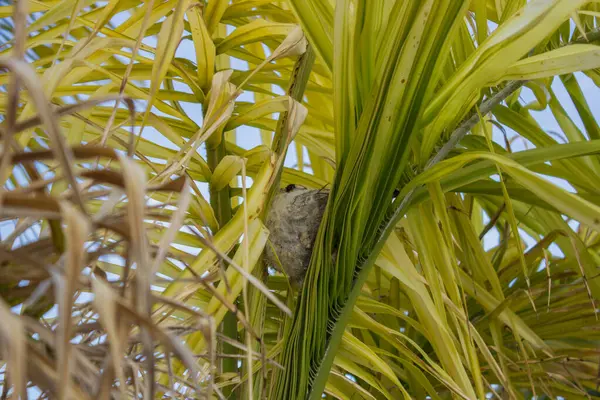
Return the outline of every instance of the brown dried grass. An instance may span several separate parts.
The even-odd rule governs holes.
[[[200,371],[196,360],[179,337],[193,330],[205,332],[207,342],[216,336],[209,318],[195,310],[154,294],[152,288],[159,265],[168,257],[172,257],[170,245],[183,223],[190,200],[190,185],[187,178],[172,179],[158,186],[148,186],[146,172],[133,160],[131,147],[127,154],[108,147],[93,145],[68,145],[60,130],[60,118],[72,116],[104,102],[124,102],[135,121],[133,102],[120,94],[58,107],[51,104],[36,73],[24,60],[25,17],[24,2],[15,2],[15,48],[10,56],[0,58],[0,67],[9,71],[6,112],[0,125],[3,150],[0,163],[0,175],[4,184],[0,190],[0,220],[5,228],[0,243],[0,325],[2,397],[26,398],[33,393],[43,397],[75,399],[122,398],[152,398],[157,391],[179,397],[177,392],[196,397],[210,397],[214,389],[207,371]],[[163,302],[189,316],[180,326],[160,325],[151,318],[152,307]],[[20,147],[13,137],[35,127],[41,128],[48,138],[48,148],[34,151]],[[173,356],[185,365],[187,380],[170,374],[170,387],[159,387],[154,376],[158,373],[169,373]],[[37,113],[34,117],[17,120],[21,95],[27,95],[35,105]],[[147,228],[157,219],[168,225],[158,242],[149,242]],[[120,261],[124,267],[120,276],[102,271],[103,260]],[[148,203],[148,198],[156,191],[166,192],[168,201]],[[67,189],[57,195],[50,190],[52,185],[64,184]],[[52,165],[51,178],[44,178],[48,173],[46,165]],[[18,172],[26,177],[18,181],[15,177]],[[168,208],[176,200],[177,209]]]

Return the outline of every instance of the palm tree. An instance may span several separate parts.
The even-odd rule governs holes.
[[[66,398],[203,398],[339,399],[454,398],[590,398],[600,395],[598,336],[600,188],[600,130],[591,99],[598,94],[600,59],[597,2],[580,0],[287,0],[139,0],[18,2],[0,5],[0,101],[2,141],[0,211],[3,220],[0,288],[3,394]],[[327,197],[323,215],[272,212],[287,201],[284,188]],[[287,245],[277,224],[299,228],[300,223],[319,227],[313,246],[301,255]],[[304,276],[286,274],[295,256],[308,268]]]

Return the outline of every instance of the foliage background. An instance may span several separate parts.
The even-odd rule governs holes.
[[[64,398],[159,397],[319,398],[324,391],[330,398],[590,398],[598,395],[598,206],[600,131],[598,124],[597,2],[497,0],[403,2],[222,0],[208,1],[65,0],[0,3],[0,94],[2,146],[1,318],[3,394]],[[274,192],[291,183],[333,191],[305,285],[299,293],[290,289],[285,276],[263,267],[260,255],[269,241],[262,221]]]

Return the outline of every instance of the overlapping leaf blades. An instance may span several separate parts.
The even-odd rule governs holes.
[[[498,214],[493,224],[512,221],[512,235],[519,234],[515,221],[523,222],[514,210],[523,208],[522,203],[505,198],[512,193],[503,184],[495,183],[502,208],[493,210],[483,207],[489,200],[470,195],[465,199],[444,196],[438,181],[460,175],[462,171],[452,172],[444,166],[460,169],[461,157],[452,158],[409,182],[419,164],[425,165],[443,130],[452,130],[476,102],[479,91],[489,84],[517,77],[503,72],[502,63],[524,73],[526,64],[537,65],[517,78],[528,79],[554,75],[543,65],[557,63],[563,70],[554,73],[574,72],[563,54],[592,52],[592,48],[574,46],[548,51],[563,44],[555,42],[536,50],[543,54],[526,61],[516,62],[549,34],[557,30],[584,2],[531,2],[512,17],[501,17],[504,21],[487,40],[478,43],[464,33],[469,24],[489,11],[475,4],[476,14],[465,15],[464,8],[457,7],[455,15],[448,15],[448,31],[437,38],[436,66],[429,72],[426,64],[419,64],[418,47],[425,46],[414,33],[396,38],[410,58],[393,61],[393,70],[383,70],[385,62],[396,55],[384,41],[394,36],[386,32],[381,48],[383,56],[373,60],[374,74],[360,74],[370,50],[361,48],[358,40],[375,21],[386,21],[394,29],[429,29],[429,41],[445,23],[438,21],[430,27],[415,15],[420,11],[427,16],[452,12],[444,2],[415,4],[403,2],[386,14],[370,15],[371,8],[358,2],[337,2],[337,16],[330,29],[335,32],[334,80],[337,151],[337,174],[327,214],[314,253],[308,283],[304,287],[293,325],[286,336],[283,363],[294,367],[281,374],[278,396],[302,398],[307,390],[313,398],[318,398],[323,389],[338,346],[344,347],[343,327],[355,320],[348,314],[359,288],[351,289],[376,275],[377,286],[385,279],[377,269],[370,274],[359,269],[371,267],[375,238],[385,241],[385,235],[379,236],[382,218],[393,209],[387,206],[394,188],[402,188],[398,202],[413,196],[411,188],[430,181],[435,207],[422,208],[421,214],[410,213],[406,220],[415,223],[404,243],[419,253],[418,266],[410,275],[393,275],[423,327],[421,331],[435,355],[429,366],[447,374],[435,377],[457,395],[469,398],[482,397],[491,390],[489,376],[484,379],[480,360],[483,354],[486,364],[499,363],[491,380],[500,384],[510,397],[520,397],[525,384],[532,394],[543,392],[552,397],[551,388],[565,390],[564,384],[544,368],[532,370],[528,359],[554,354],[544,341],[515,315],[496,312],[491,324],[493,343],[475,339],[463,313],[471,311],[463,297],[474,298],[486,307],[501,303],[511,288],[492,280],[478,287],[467,283],[470,262],[482,270],[479,277],[496,277],[501,256],[508,250],[520,252],[523,247],[517,242],[500,247],[493,265],[473,231],[484,208],[490,217]],[[553,186],[520,166],[503,159],[495,159],[511,184],[527,188],[534,196],[525,200],[533,206],[543,203],[595,229],[598,211],[594,205]],[[411,101],[402,101],[393,113],[376,115],[369,106],[380,93],[377,78],[393,73],[395,84],[383,81],[386,94],[402,95],[406,85],[418,85],[420,80],[403,71],[417,64],[416,74],[422,73],[429,78],[419,96],[429,99],[406,125],[403,112],[411,107]],[[525,362],[525,379],[516,390],[511,380],[513,374],[505,359],[494,361],[482,346],[496,346],[498,357],[506,357],[504,347],[513,347],[511,355]],[[460,222],[470,234],[470,242],[458,241],[464,234],[449,222],[447,207],[472,216]],[[584,262],[578,277],[587,293],[588,315],[595,316],[595,296],[591,291]],[[320,17],[306,7],[296,6],[301,21],[313,21]],[[516,266],[528,263],[516,279],[529,282],[530,261],[517,256]],[[373,77],[370,96],[360,96],[361,80]],[[514,344],[507,346],[501,326],[507,326],[514,334]],[[411,380],[415,391],[435,395],[418,380]],[[361,141],[369,128],[381,143]],[[534,303],[531,286],[525,285],[526,306]],[[495,290],[490,298],[478,296],[489,284]],[[478,37],[486,40],[488,26],[480,23]],[[414,156],[405,172],[402,162],[411,151]],[[385,337],[386,329],[369,329],[379,338]],[[397,130],[391,135],[386,133],[386,122]],[[580,382],[574,385],[581,395],[586,391]],[[400,140],[403,134],[412,136],[412,142]],[[422,225],[432,214],[437,216],[428,225]],[[581,369],[593,359],[572,367]],[[426,285],[415,286],[414,280],[422,280]],[[324,50],[328,46],[323,35],[321,44]],[[362,337],[365,333],[364,327],[355,332]],[[381,287],[375,286],[375,292],[381,297]],[[365,33],[378,36],[378,29]],[[567,234],[577,243],[576,233]],[[473,151],[463,157],[478,157]],[[400,251],[398,241],[392,251]],[[445,234],[446,250],[441,246]],[[365,157],[365,172],[360,173]],[[581,247],[573,255],[580,257]],[[502,10],[494,9],[499,18]],[[573,40],[569,34],[563,41]],[[576,140],[586,140],[581,134]]]
[[[67,397],[79,397],[88,384],[107,397],[111,389],[134,398],[137,394],[200,397],[207,390],[241,397],[296,398],[328,396],[374,398],[481,398],[491,393],[510,398],[549,397],[584,398],[595,395],[598,366],[596,309],[600,291],[598,280],[598,125],[588,100],[590,85],[570,74],[580,69],[599,84],[595,29],[599,6],[585,1],[467,1],[255,0],[194,2],[117,0],[106,2],[29,2],[33,16],[25,37],[0,47],[4,61],[22,44],[37,80],[32,90],[43,93],[55,109],[54,127],[26,120],[40,112],[31,93],[24,91],[18,105],[5,90],[0,91],[0,110],[4,116],[16,105],[19,116],[13,150],[14,169],[3,157],[3,218],[19,221],[4,243],[20,243],[28,226],[40,223],[44,234],[7,250],[20,261],[7,263],[2,297],[10,306],[27,302],[28,315],[38,319],[52,303],[60,304],[58,316],[46,314],[51,327],[60,324],[55,337],[50,329],[2,311],[15,324],[1,332],[2,340],[37,357],[39,369],[25,372],[16,351],[3,354],[15,392],[27,383],[56,394],[58,380],[70,375],[72,384],[62,387]],[[305,287],[297,300],[281,275],[262,273],[259,256],[269,239],[260,219],[279,180],[279,166],[293,136],[297,164],[282,166],[281,186],[293,183],[316,188],[332,185],[332,196]],[[506,79],[535,79],[487,116],[496,125],[478,125],[443,162],[423,173],[423,168],[476,103],[493,95]],[[118,261],[91,247],[82,261],[80,241],[88,214],[102,216],[116,233],[98,232],[91,237],[112,253],[125,254],[120,235],[131,234],[130,264],[150,264],[147,275],[134,275]],[[72,304],[68,294],[46,300],[47,264],[28,271],[18,265],[27,252],[40,252],[46,248],[43,259],[57,266],[54,286],[96,294],[95,300]],[[318,58],[306,83],[300,78],[297,59],[302,47],[278,46],[300,23]],[[187,189],[167,183],[177,175],[188,176],[190,196],[130,186],[139,167],[149,181],[147,188]],[[42,188],[50,198],[84,203],[84,214],[28,194]],[[135,99],[139,114],[99,100],[119,94]],[[11,26],[14,6],[0,6],[2,37],[14,37]],[[540,109],[556,119],[560,138],[540,125]],[[264,146],[247,148],[247,127],[259,129]],[[396,188],[403,218],[384,227],[395,207],[390,206]],[[571,184],[575,196],[548,183],[539,176],[560,178]],[[501,125],[509,139],[488,143],[485,136]],[[134,160],[120,159],[99,144],[134,153]],[[214,331],[229,311],[234,313],[223,338]],[[58,353],[38,354],[40,342],[55,344]],[[245,195],[238,177],[247,173],[254,181]],[[113,283],[87,277],[82,262]],[[569,99],[560,94],[550,78],[558,73]],[[69,326],[82,345],[68,346]],[[524,138],[535,149],[513,151]],[[282,310],[286,299],[295,313],[291,320]],[[135,296],[115,290],[124,281]],[[54,221],[64,215],[66,237]],[[9,84],[12,74],[2,73],[0,85]],[[234,360],[224,369],[218,368],[220,358]],[[237,97],[240,86],[255,97]],[[302,99],[307,115],[290,97]],[[132,139],[129,126],[144,133]],[[118,203],[124,189],[129,202]],[[518,98],[532,92],[535,101]],[[268,300],[262,278],[270,289]]]

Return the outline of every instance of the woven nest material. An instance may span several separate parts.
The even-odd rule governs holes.
[[[267,245],[265,253],[266,260],[269,265],[287,274],[293,286],[298,287],[302,284],[311,258],[314,243],[326,206],[329,194],[328,190],[312,190],[295,187],[289,188],[275,196],[267,218],[266,225],[270,232],[269,239],[271,243]]]

